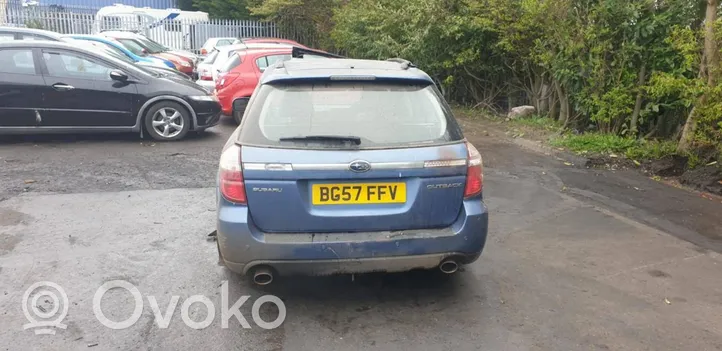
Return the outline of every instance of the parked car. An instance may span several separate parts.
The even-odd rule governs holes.
[[[321,51],[295,47],[287,47],[283,48],[269,48],[249,49],[234,51],[231,56],[219,70],[219,75],[216,80],[215,93],[221,103],[223,114],[232,115],[236,122],[240,123],[247,104],[258,83],[259,78],[266,68],[278,62],[290,59],[294,54],[298,56],[303,54],[306,59],[336,57],[338,56]]]
[[[310,60],[293,58],[267,69],[247,108],[242,122],[226,143],[220,157],[217,181],[217,247],[220,261],[233,272],[252,275],[255,284],[270,284],[275,275],[326,275],[339,273],[390,272],[437,268],[449,274],[479,258],[485,245],[488,227],[488,212],[482,198],[482,159],[476,148],[466,140],[449,107],[429,76],[406,61],[381,61],[338,59]]]
[[[113,39],[96,35],[67,35],[63,37],[75,39],[77,40],[90,41],[98,45],[107,47],[109,49],[127,57],[134,62],[142,64],[147,64],[153,66],[160,66],[175,69],[175,65],[171,61],[155,57],[145,54],[138,55],[128,49],[119,42]]]
[[[265,68],[277,61],[283,61],[291,58],[291,47],[279,49],[249,49],[238,51],[234,51],[231,56],[220,69],[219,77],[217,78],[215,88],[215,93],[221,103],[223,115],[232,115],[236,123],[240,123],[243,112],[250,98],[258,83],[259,79]],[[233,104],[238,105],[234,109]]]
[[[19,40],[39,40],[60,41],[62,36],[61,34],[54,32],[45,30],[28,28],[0,26],[0,42]]]
[[[190,51],[173,48],[164,45],[148,37],[141,35],[141,39],[155,50],[164,50],[167,52],[184,57],[192,61],[194,65],[198,63],[200,57],[194,53]]]
[[[0,42],[15,40],[40,40],[69,42],[77,45],[81,41],[87,42],[91,41],[95,44],[94,47],[85,46],[86,49],[97,50],[104,54],[109,54],[114,57],[126,61],[131,60],[131,63],[135,63],[142,66],[149,66],[148,68],[155,72],[180,78],[190,80],[191,77],[180,72],[174,70],[175,65],[169,61],[151,57],[142,57],[134,54],[115,41],[100,36],[84,35],[64,35],[54,32],[44,30],[15,27],[0,27]],[[120,56],[125,56],[129,59],[127,59]]]
[[[104,54],[128,63],[137,65],[166,77],[177,79],[189,80],[192,81],[192,78],[185,74],[173,68],[171,68],[163,64],[161,65],[144,61],[136,62],[122,52],[114,50],[113,46],[107,46],[100,42],[96,41],[81,40],[69,38],[63,38],[65,42],[73,44],[99,54]]]
[[[211,37],[213,38],[208,38],[201,48],[200,51],[200,56],[204,56],[211,52],[214,48],[223,46],[230,45],[236,40],[232,37]]]
[[[150,55],[171,61],[176,67],[180,71],[190,76],[194,76],[194,71],[195,63],[193,59],[168,50],[164,47],[156,45],[145,37],[137,33],[122,31],[106,31],[99,34],[103,36],[114,39],[119,42],[130,51],[137,55]]]
[[[167,141],[182,139],[189,131],[201,131],[218,123],[220,108],[216,98],[191,81],[160,74],[131,63],[81,47],[75,43],[41,41],[15,41],[0,43],[0,134],[21,133],[108,132],[136,132],[147,133],[156,140]]]
[[[289,44],[267,43],[244,43],[242,44],[236,44],[225,46],[215,48],[207,55],[205,59],[200,62],[196,68],[198,77],[197,83],[212,91],[215,89],[215,83],[218,77],[219,72],[230,56],[236,51],[254,48],[285,48],[289,49],[293,47]]]

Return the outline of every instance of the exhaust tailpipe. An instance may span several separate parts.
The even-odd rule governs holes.
[[[439,268],[443,273],[447,274],[451,274],[455,273],[458,269],[459,268],[457,263],[453,260],[447,260],[442,262],[439,266]]]
[[[255,269],[253,275],[253,282],[260,286],[264,286],[270,284],[273,280],[273,274],[272,270],[268,267],[260,267]]]

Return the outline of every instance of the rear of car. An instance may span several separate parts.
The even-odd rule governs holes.
[[[215,88],[215,85],[213,77],[213,69],[214,63],[218,57],[221,52],[218,48],[215,48],[210,50],[200,63],[196,67],[196,72],[199,79],[195,82],[210,91],[213,92]]]
[[[303,274],[318,275],[379,271],[394,272],[447,266],[449,274],[459,265],[471,263],[479,257],[485,244],[488,224],[487,210],[482,200],[482,163],[480,154],[464,137],[449,108],[428,76],[417,69],[397,62],[349,60],[313,60],[293,59],[269,68],[250,100],[241,124],[223,149],[219,164],[217,225],[219,257],[231,271],[269,277],[273,274]]]
[[[200,53],[201,57],[205,57],[207,55],[217,47],[220,47],[230,45],[236,40],[232,37],[214,37],[206,40],[206,41],[201,48]]]
[[[291,58],[291,47],[283,49],[257,49],[239,50],[233,53],[226,62],[219,70],[217,78],[215,82],[215,92],[221,104],[223,113],[230,116],[234,110],[238,110],[243,111],[247,102],[257,85],[260,77],[263,72],[267,67],[276,63],[276,62],[286,60]],[[238,105],[240,102],[243,106],[241,110],[237,105],[234,109],[234,104]]]

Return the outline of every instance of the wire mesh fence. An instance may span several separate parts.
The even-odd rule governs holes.
[[[45,5],[33,4],[27,0],[0,0],[0,26],[13,26],[34,28],[48,30],[64,34],[94,34],[112,30],[133,31],[144,35],[170,48],[199,52],[206,40],[213,37],[231,37],[235,38],[254,37],[274,37],[294,40],[312,47],[317,43],[313,33],[286,25],[280,26],[270,22],[247,20],[214,19],[202,12],[180,12],[176,9],[143,8],[138,11],[106,11],[107,7],[102,10],[87,3],[80,5]],[[147,1],[163,2],[160,0],[140,0]]]

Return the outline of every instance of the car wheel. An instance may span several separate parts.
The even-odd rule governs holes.
[[[248,103],[248,98],[239,98],[241,99],[236,99],[233,103],[233,117],[236,123],[240,124],[246,108]]]
[[[150,134],[152,138],[161,141],[172,141],[182,139],[189,132],[191,125],[191,120],[189,111],[178,103],[170,101],[162,101],[152,106],[147,112],[145,118],[145,123],[146,131]]]
[[[234,111],[233,114],[233,118],[236,123],[236,124],[240,124],[243,116],[243,112],[239,111]]]

